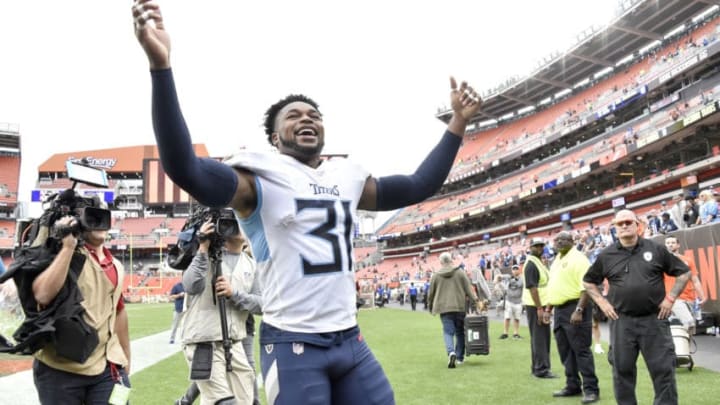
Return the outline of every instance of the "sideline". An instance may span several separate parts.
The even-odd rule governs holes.
[[[148,336],[131,341],[132,365],[131,376],[136,373],[161,361],[173,355],[181,350],[181,344],[168,344],[170,330],[167,330],[153,335]],[[2,398],[7,399],[12,398],[12,405],[40,405],[33,381],[32,370],[27,370],[2,377],[0,377],[0,387],[2,387]]]

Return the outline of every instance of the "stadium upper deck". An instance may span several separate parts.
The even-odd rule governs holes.
[[[718,8],[717,2],[702,0],[627,0],[620,3],[623,10],[605,27],[593,27],[578,35],[578,42],[568,50],[552,54],[527,76],[513,81],[509,84],[487,91],[484,95],[484,103],[473,124],[478,125],[486,121],[494,120],[503,121],[517,117],[517,112],[530,106],[540,109],[556,102],[565,96],[557,96],[558,92],[572,91],[576,85],[587,86],[587,82],[621,72],[629,66],[634,64],[655,47],[660,46],[667,36],[682,26],[683,30],[692,29],[692,25],[717,12]],[[447,123],[451,115],[449,110],[440,112],[437,117]]]
[[[686,173],[700,174],[701,182],[715,177],[712,164],[717,148],[710,147],[664,160],[662,169],[642,167],[636,161],[668,152],[663,150],[684,137],[717,146],[717,141],[706,141],[715,134],[706,130],[717,104],[716,61],[720,46],[717,37],[717,6],[702,5],[695,2],[637,2],[608,26],[608,30],[590,35],[560,58],[553,60],[533,77],[527,78],[488,98],[482,112],[472,126],[475,130],[466,140],[443,195],[404,210],[381,229],[380,238],[395,238],[386,253],[404,251],[398,246],[425,246],[433,239],[433,246],[462,242],[476,242],[490,235],[517,234],[518,225],[541,227],[551,224],[561,226],[554,210],[572,211],[575,218],[594,212],[597,216],[606,215],[618,187],[638,186],[628,201],[647,199],[681,188],[680,177]],[[614,63],[619,73],[605,77],[596,76],[572,92],[560,96],[555,104],[541,102],[550,89],[558,90],[558,81],[547,83],[554,66],[564,66],[564,77],[573,79],[587,78],[590,64],[598,68],[601,54],[610,62],[614,45],[621,42],[640,47],[622,51],[636,56],[632,62],[625,57]],[[508,117],[513,108],[540,103],[544,110],[531,115]],[[650,182],[659,175],[663,175],[664,189],[653,188],[656,194],[646,192],[643,182]],[[480,126],[490,115],[507,117],[492,124],[498,126],[488,130]],[[630,180],[618,178],[615,173],[633,166],[636,172]],[[701,158],[707,160],[690,168],[688,163]],[[544,83],[545,88],[532,90],[535,82]],[[572,194],[575,199],[559,198],[558,194]],[[687,26],[678,31],[679,21],[688,21]],[[482,156],[486,162],[484,167],[476,161]],[[687,130],[702,119],[702,126]],[[524,103],[518,103],[520,93],[524,94]],[[648,41],[661,41],[648,48]],[[443,120],[448,116],[442,113],[438,117]],[[630,31],[625,26],[637,27]]]

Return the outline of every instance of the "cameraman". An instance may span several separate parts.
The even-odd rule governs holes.
[[[81,304],[85,311],[83,316],[88,325],[97,331],[99,343],[87,360],[83,363],[74,362],[58,355],[52,342],[36,353],[33,368],[34,380],[41,404],[74,404],[107,403],[113,390],[128,392],[116,386],[121,385],[129,388],[130,350],[127,315],[121,294],[124,270],[120,262],[115,260],[104,244],[108,230],[82,231],[83,245],[78,248],[79,239],[70,231],[61,240],[62,246],[50,265],[34,281],[32,286],[34,298],[42,308],[51,305],[63,286],[72,281],[68,276],[73,254],[83,255],[84,263],[76,282],[84,298]],[[78,227],[77,219],[68,215],[56,221],[55,229],[62,234],[61,229]]]
[[[247,337],[246,322],[249,315],[248,311],[259,314],[259,299],[247,293],[252,290],[256,263],[246,249],[247,243],[241,234],[225,237],[222,259],[222,275],[218,276],[214,288],[212,284],[213,276],[209,254],[212,243],[216,243],[215,226],[209,219],[200,227],[198,235],[200,240],[198,252],[183,276],[183,284],[186,292],[187,308],[183,326],[183,335],[184,352],[191,369],[191,379],[196,382],[201,394],[201,404],[252,404],[254,397],[254,385],[255,373],[249,362],[243,347],[243,339]],[[222,333],[219,309],[214,302],[215,294],[229,299],[226,313],[229,336],[232,341],[232,371],[226,371],[225,353],[222,343]],[[200,358],[195,359],[197,350],[207,350],[211,350],[211,363],[209,377],[193,377],[202,362]]]

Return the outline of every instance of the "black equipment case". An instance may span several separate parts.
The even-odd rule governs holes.
[[[467,315],[464,322],[465,336],[465,349],[466,355],[489,355],[488,321],[488,317],[485,315]]]

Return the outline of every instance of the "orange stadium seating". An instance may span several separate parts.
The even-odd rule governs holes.
[[[614,214],[610,206],[611,199],[625,195],[631,208],[642,219],[650,212],[667,209],[660,202],[680,190],[679,174],[699,166],[698,183],[717,186],[720,170],[715,163],[720,152],[716,139],[718,117],[708,121],[712,129],[702,126],[680,133],[678,128],[686,128],[720,108],[720,83],[717,73],[717,40],[720,33],[720,14],[716,10],[713,19],[694,27],[694,31],[674,36],[659,48],[649,50],[634,64],[615,68],[613,72],[540,111],[467,134],[443,189],[435,197],[397,212],[376,234],[382,242],[380,252],[357,271],[357,277],[392,287],[407,271],[413,280],[418,267],[432,268],[440,252],[457,249],[457,243],[469,244],[460,260],[474,268],[483,253],[494,257],[501,249],[516,254],[527,249],[527,239],[537,236],[549,239],[562,227],[558,216],[542,215],[543,210],[554,215],[566,204],[572,213],[572,229],[579,235],[589,229],[610,226]],[[522,102],[522,89],[499,99],[479,120],[502,115]],[[708,145],[697,150],[685,145],[674,147],[685,140]],[[490,226],[491,241],[482,240],[485,226]],[[547,69],[552,72],[535,80],[541,82],[562,69]],[[442,111],[437,118],[447,118]],[[661,181],[671,176],[672,181]],[[548,205],[552,200],[559,205]]]
[[[625,155],[625,148],[623,144],[627,131],[621,131],[607,139],[581,145],[565,155],[553,157],[527,169],[517,171],[502,179],[456,195],[430,200],[404,210],[382,233],[386,234],[412,231],[434,222],[446,220],[470,211],[477,207],[490,205],[522,192],[524,186],[539,185],[580,168],[579,161],[585,166],[595,161],[599,161],[601,165],[611,163]],[[667,112],[662,112],[634,124],[632,133],[639,139],[654,132],[655,128],[672,120]],[[686,115],[691,113],[702,107],[700,95],[686,101],[684,109]],[[713,94],[720,94],[720,85],[714,89]],[[432,210],[432,215],[423,214]],[[426,211],[420,208],[432,207]]]
[[[116,226],[118,226],[122,234],[140,238],[150,236],[154,230],[161,227],[161,225],[167,225],[167,218],[163,217],[157,218],[126,218],[118,222]]]
[[[468,135],[456,159],[456,164],[449,176],[450,179],[461,177],[466,173],[476,170],[483,165],[519,150],[525,149],[541,142],[543,137],[571,126],[579,114],[606,104],[622,95],[624,91],[635,87],[639,84],[648,82],[673,66],[683,61],[683,55],[690,56],[697,52],[699,48],[687,48],[683,45],[687,38],[682,37],[657,52],[655,56],[646,58],[626,70],[596,84],[579,93],[544,110],[488,131]],[[693,32],[691,36],[696,42],[713,35],[716,25],[720,18],[716,18],[714,21]],[[671,59],[668,55],[678,53]]]

